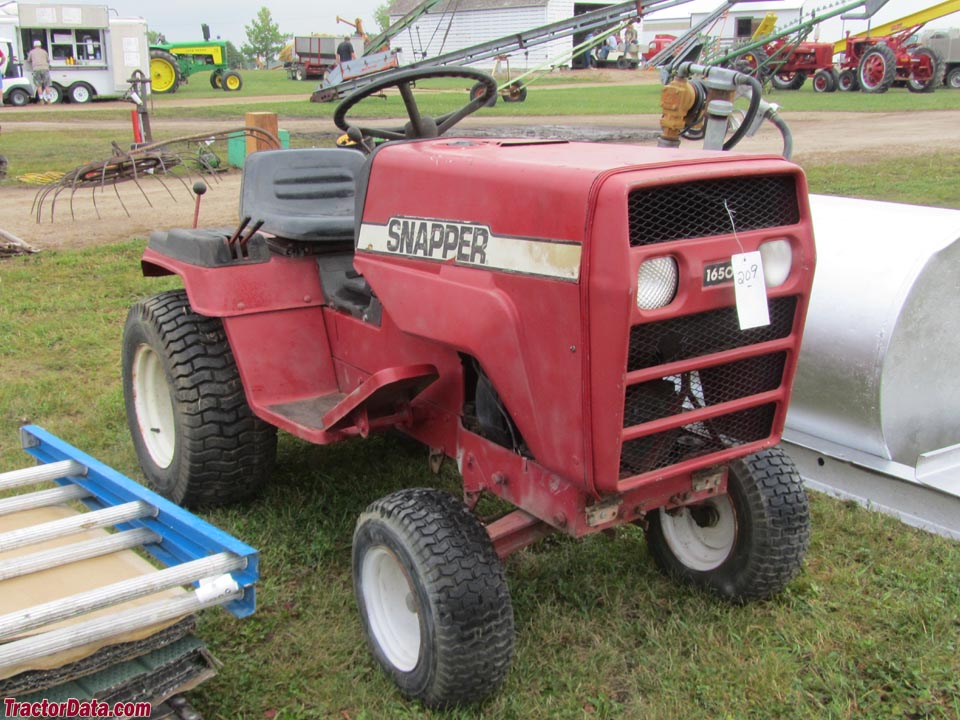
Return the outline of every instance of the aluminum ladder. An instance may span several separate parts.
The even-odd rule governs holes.
[[[0,474],[1,516],[68,503],[87,507],[65,518],[0,533],[0,554],[98,528],[115,530],[99,538],[75,542],[52,549],[35,551],[0,560],[0,594],[7,580],[127,549],[141,548],[164,567],[157,571],[9,613],[0,616],[0,673],[23,663],[190,614],[219,604],[237,617],[246,617],[255,611],[255,585],[260,571],[257,551],[36,426],[21,427],[21,446],[41,464]],[[63,628],[41,630],[46,626],[187,584],[195,586],[188,592],[126,609],[102,617],[81,619]],[[40,483],[53,483],[52,487],[10,496],[10,492]]]

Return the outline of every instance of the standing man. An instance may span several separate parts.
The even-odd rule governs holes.
[[[34,84],[38,89],[38,97],[44,104],[48,104],[47,91],[50,86],[50,69],[48,53],[42,48],[40,40],[34,40],[32,49],[27,56],[27,60],[30,64],[32,71]]]
[[[350,40],[349,36],[345,36],[342,42],[338,46],[336,51],[341,69],[344,62],[348,62],[355,59],[355,50]]]

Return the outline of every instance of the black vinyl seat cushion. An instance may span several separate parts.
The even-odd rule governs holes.
[[[240,205],[240,219],[249,217],[252,223],[264,222],[261,229],[276,236],[301,241],[353,241],[356,209],[356,179],[367,158],[362,153],[347,149],[319,149],[261,150],[245,158]]]

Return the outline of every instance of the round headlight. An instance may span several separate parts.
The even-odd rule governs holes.
[[[660,308],[670,304],[676,295],[678,286],[678,265],[673,257],[660,257],[645,261],[641,264],[638,274],[637,305],[639,309],[648,310]]]
[[[788,279],[792,265],[792,247],[789,241],[785,239],[778,239],[762,243],[759,247],[763,264],[764,277],[766,286],[771,288],[780,286]]]

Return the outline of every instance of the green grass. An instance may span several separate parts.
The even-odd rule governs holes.
[[[245,112],[260,111],[277,112],[281,118],[331,118],[337,103],[312,103],[308,100],[317,83],[290,81],[277,71],[249,71],[244,74],[244,89],[238,93],[227,93],[211,88],[204,75],[194,76],[193,81],[173,95],[154,95],[152,112],[156,118],[202,119],[241,118]],[[567,114],[593,115],[622,114],[660,114],[660,86],[656,84],[629,86],[602,84],[596,87],[563,87],[572,82],[578,82],[577,72],[547,74],[534,82],[524,103],[497,103],[496,107],[482,110],[483,114],[531,116]],[[769,98],[783,106],[785,112],[798,111],[888,112],[960,109],[960,93],[942,89],[930,94],[914,94],[903,88],[895,88],[884,94],[844,93],[816,94],[809,83],[799,91],[776,91],[769,93]],[[421,100],[424,112],[435,114],[449,110],[465,96],[472,83],[460,80],[446,80],[422,84],[443,92],[432,92]],[[397,117],[405,114],[399,97],[366,101],[358,110],[357,117]],[[39,108],[15,115],[17,120],[38,120],[63,119],[73,115],[69,106]],[[228,104],[175,107],[169,105],[175,98],[220,99],[228,97],[235,101]],[[85,109],[83,117],[90,119],[116,119],[123,114],[114,109]],[[268,100],[252,101],[249,97],[276,96]]]
[[[960,545],[904,527],[892,519],[822,496],[812,496],[813,538],[803,574],[772,601],[735,607],[667,581],[654,570],[640,532],[632,527],[580,541],[555,536],[508,559],[507,569],[518,625],[516,658],[505,688],[484,706],[446,713],[427,711],[402,699],[375,666],[363,642],[352,595],[349,547],[355,518],[371,500],[403,487],[432,484],[457,493],[459,482],[451,462],[438,479],[427,473],[425,451],[392,435],[319,448],[282,435],[277,472],[261,500],[203,515],[263,552],[258,613],[240,622],[217,610],[202,615],[200,633],[224,664],[219,676],[189,695],[208,720],[436,718],[623,718],[959,718],[960,709]],[[79,251],[52,252],[0,262],[0,471],[29,464],[17,444],[17,426],[33,421],[136,479],[142,479],[126,429],[120,385],[120,337],[126,310],[138,298],[177,286],[176,279],[142,279],[138,261],[144,243],[136,241]],[[889,200],[914,201],[958,175],[960,151],[869,163],[845,171],[832,166],[806,168],[814,192],[856,192]],[[942,204],[960,208],[956,193],[942,196]]]
[[[852,157],[845,163],[819,163],[806,165],[805,169],[812,192],[885,200],[894,200],[905,203],[953,208],[960,208],[955,178],[960,177],[960,152],[951,151],[914,155],[908,159],[892,157],[881,160],[865,160]]]

